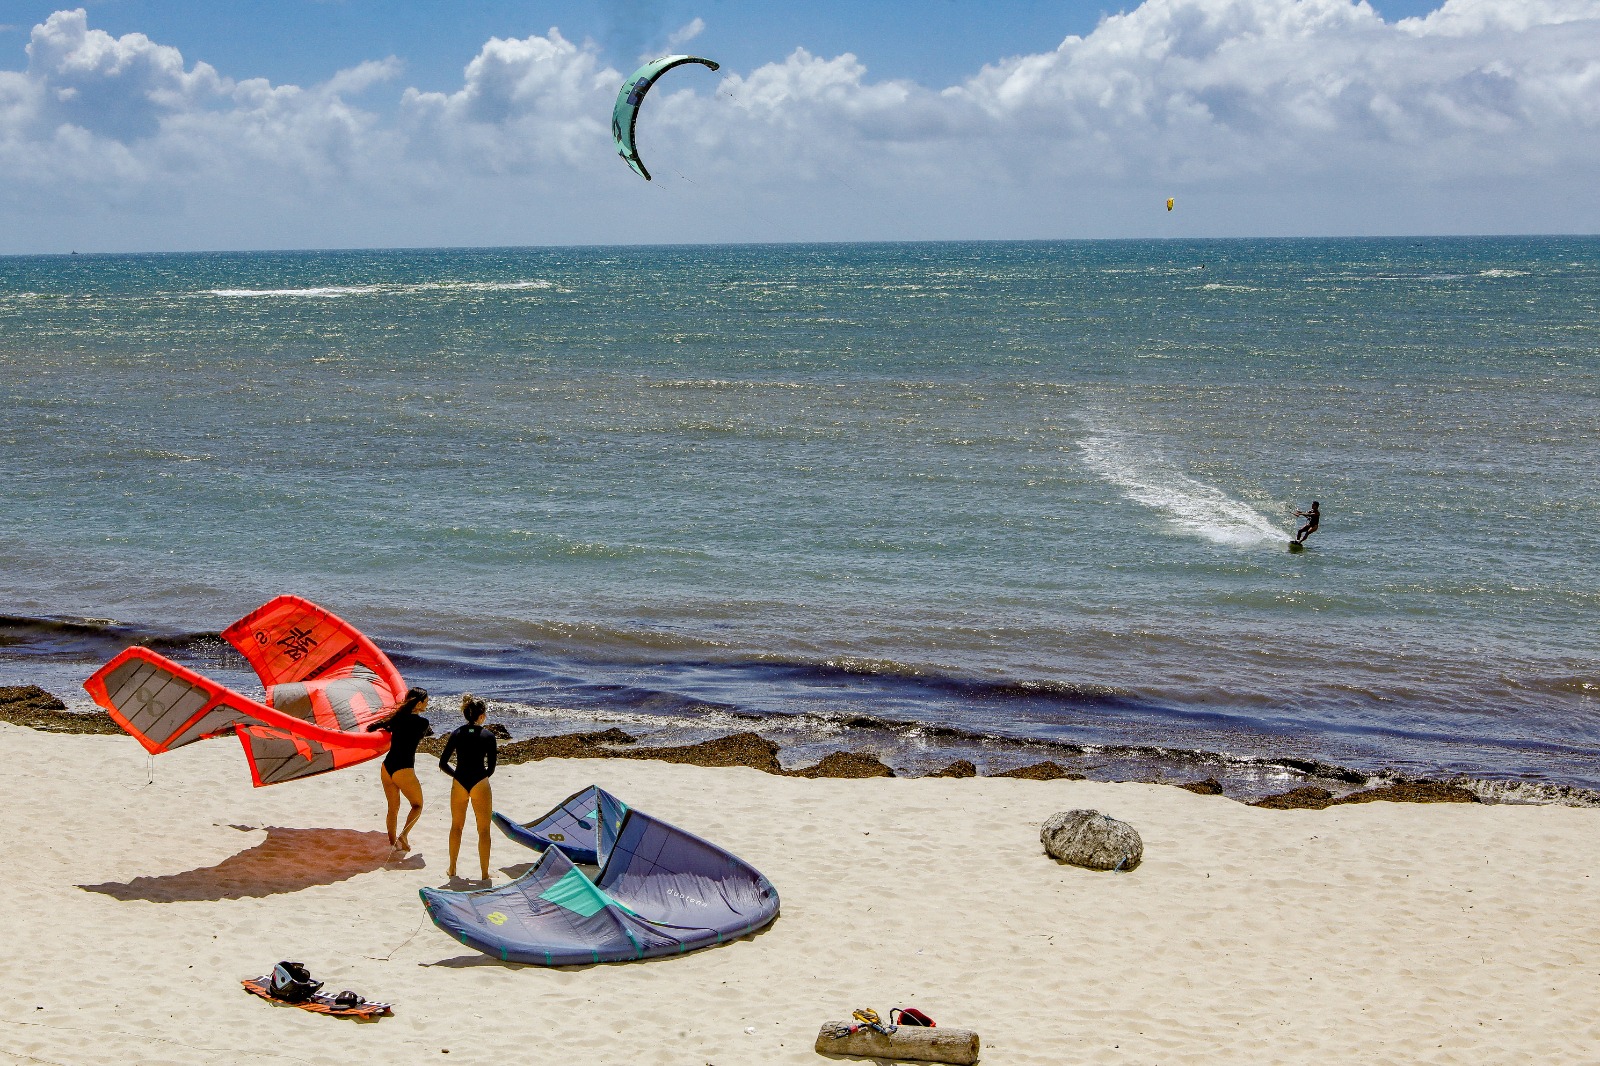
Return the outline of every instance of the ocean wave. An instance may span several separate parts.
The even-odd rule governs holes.
[[[1494,278],[1505,278],[1529,276],[1529,271],[1518,270],[1506,268],[1491,268],[1479,272],[1477,277]]]
[[[431,534],[442,539],[503,547],[528,544],[547,558],[571,556],[606,559],[621,559],[645,556],[671,556],[695,558],[706,558],[706,553],[697,550],[667,545],[655,545],[584,540],[546,531],[515,528],[489,528],[461,525],[435,528]]]
[[[834,750],[872,751],[899,772],[918,775],[966,758],[987,775],[1046,760],[1096,780],[1180,783],[1215,777],[1233,798],[1251,798],[1310,783],[1338,792],[1402,781],[1446,778],[1490,802],[1600,806],[1600,791],[1534,774],[1494,777],[1460,763],[1436,770],[1409,760],[1403,769],[1360,768],[1295,751],[1304,737],[1238,734],[1214,707],[1167,703],[1105,686],[960,675],[891,660],[843,658],[825,662],[708,655],[614,659],[564,656],[543,641],[514,646],[430,641],[415,643],[377,635],[406,677],[440,693],[469,688],[494,701],[514,736],[547,735],[608,725],[620,726],[654,746],[693,743],[736,732],[755,732],[782,745],[784,766],[806,765]],[[158,649],[227,682],[250,687],[247,664],[213,632],[159,630],[103,619],[0,616],[0,658],[72,697],[90,667],[133,643]],[[1189,733],[1174,722],[1214,717],[1208,741],[1162,742]]]
[[[1567,676],[1563,677],[1531,678],[1519,680],[1517,686],[1533,692],[1561,696],[1577,696],[1600,700],[1600,678],[1588,676]]]
[[[1600,791],[1579,786],[1513,779],[1509,780],[1497,780],[1461,775],[1447,779],[1446,783],[1465,788],[1477,795],[1486,802],[1527,805],[1554,805],[1593,808],[1600,808]]]
[[[692,389],[715,390],[772,389],[794,391],[815,390],[819,386],[806,382],[766,381],[758,380],[714,379],[688,379],[644,382],[644,387],[652,389]]]
[[[123,453],[126,457],[173,461],[180,462],[198,462],[212,460],[217,457],[210,453],[192,454],[161,449],[137,447],[126,449]]]
[[[1111,686],[1054,680],[1018,680],[969,678],[952,675],[933,668],[891,660],[843,656],[826,660],[820,664],[789,664],[790,669],[814,671],[820,679],[826,680],[826,673],[835,671],[842,675],[907,681],[959,691],[971,698],[986,700],[1023,699],[1069,704],[1122,701],[1129,698],[1127,694]]]
[[[1134,442],[1111,430],[1102,430],[1082,441],[1080,447],[1086,466],[1127,498],[1160,514],[1172,530],[1201,538],[1213,543],[1245,547],[1286,540],[1289,535],[1252,507],[1221,490],[1171,468],[1154,454],[1141,453]]]
[[[946,724],[861,713],[813,711],[754,714],[722,705],[688,704],[665,718],[654,708],[622,711],[614,707],[568,707],[525,703],[512,698],[495,704],[514,717],[507,723],[513,736],[554,733],[599,725],[627,727],[649,746],[694,744],[732,732],[753,732],[782,745],[782,763],[789,769],[813,761],[831,750],[869,751],[903,772],[922,775],[961,757],[976,763],[986,775],[1049,759],[1095,780],[1181,782],[1204,776],[1224,778],[1235,798],[1249,798],[1312,782],[1342,792],[1392,778],[1313,759],[1225,752],[1148,744],[1094,743],[1014,733],[968,729]],[[1567,802],[1555,797],[1534,799],[1531,792],[1521,802]]]
[[[1345,272],[1308,277],[1307,282],[1409,282],[1454,281],[1466,278],[1467,274],[1444,272],[1420,273],[1365,273]]]
[[[1245,801],[1311,783],[1338,793],[1418,781],[1438,781],[1468,789],[1486,803],[1600,807],[1600,790],[1562,783],[1458,774],[1436,779],[1386,771],[1372,772],[1310,758],[1134,743],[1099,743],[963,728],[931,722],[849,712],[750,713],[722,705],[689,703],[665,719],[655,708],[632,710],[527,704],[514,699],[495,702],[497,707],[510,713],[512,736],[553,733],[599,725],[622,725],[651,747],[693,744],[732,732],[752,732],[780,744],[782,765],[790,769],[812,762],[832,749],[872,753],[899,771],[925,775],[961,757],[975,763],[983,777],[1046,760],[1095,780],[1180,784],[1206,777],[1223,782],[1227,795]]]
[[[325,286],[317,287],[278,289],[217,289],[207,290],[206,294],[221,297],[251,298],[256,297],[283,297],[326,298],[377,293],[381,289],[377,286]]]
[[[335,298],[356,295],[388,295],[435,291],[458,292],[499,292],[553,289],[554,282],[542,279],[482,282],[468,281],[438,281],[407,283],[301,287],[270,289],[246,289],[242,288],[205,290],[202,295],[230,298],[286,297],[291,298]]]
[[[224,644],[218,632],[167,632],[107,619],[0,616],[0,645],[9,655],[82,661],[110,657],[128,646],[137,645],[168,653],[209,652]]]

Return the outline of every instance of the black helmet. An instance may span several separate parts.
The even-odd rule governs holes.
[[[268,990],[273,997],[288,1002],[302,1002],[316,993],[322,986],[322,982],[313,980],[305,966],[298,962],[284,961],[277,964],[272,972]]]

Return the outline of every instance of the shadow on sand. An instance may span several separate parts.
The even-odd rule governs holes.
[[[531,969],[578,972],[601,966],[638,966],[667,962],[682,957],[678,955],[664,955],[646,959],[601,963],[590,963],[550,966],[501,960],[486,954],[473,954],[449,957],[430,962],[419,962],[418,965],[426,968],[439,967],[453,969],[467,969],[481,967],[493,967],[512,970]],[[729,939],[715,948],[708,947],[696,950],[717,950],[731,944],[754,941],[763,936],[777,924],[776,919],[764,927],[751,933]]]
[[[87,891],[99,893],[121,900],[142,900],[160,903],[238,899],[291,893],[315,886],[331,884],[380,869],[419,869],[425,864],[420,853],[391,863],[391,850],[384,833],[337,829],[303,829],[268,827],[264,841],[227,858],[217,865],[168,875],[140,877],[127,881],[77,886]],[[233,826],[246,832],[256,827]]]

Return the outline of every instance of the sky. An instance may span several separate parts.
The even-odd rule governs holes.
[[[0,0],[0,254],[105,251],[783,241],[1597,232],[1600,228],[1600,0],[1153,0],[1117,9],[1077,0],[814,0],[801,4],[681,0],[540,3],[497,0],[104,0],[73,8],[24,0]],[[638,146],[656,180],[646,183],[616,157],[608,125],[619,85],[642,59],[679,50],[716,59],[721,70],[686,66],[667,73],[640,109]]]

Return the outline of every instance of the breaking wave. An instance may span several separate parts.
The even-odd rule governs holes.
[[[438,281],[402,284],[382,284],[264,289],[207,289],[203,295],[231,298],[287,297],[294,298],[335,298],[356,295],[383,295],[433,291],[476,292],[494,292],[551,289],[555,283],[542,279],[482,282],[464,281]]]

